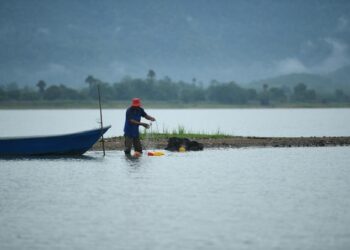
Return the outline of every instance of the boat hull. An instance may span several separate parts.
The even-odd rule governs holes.
[[[0,139],[0,157],[17,156],[43,156],[82,155],[92,147],[99,139],[111,126],[100,129],[96,129],[80,132],[69,134],[49,136],[33,137],[4,138]]]

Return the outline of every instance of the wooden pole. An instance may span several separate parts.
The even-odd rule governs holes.
[[[102,114],[101,99],[100,90],[100,86],[99,84],[97,85],[98,91],[99,102],[100,116],[100,124],[101,128],[102,144],[103,152],[103,156],[105,156],[105,151],[104,138],[102,130],[103,130],[103,123]]]

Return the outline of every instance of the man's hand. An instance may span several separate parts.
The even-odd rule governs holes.
[[[150,125],[146,123],[142,123],[141,125],[145,127],[147,130],[150,126]]]

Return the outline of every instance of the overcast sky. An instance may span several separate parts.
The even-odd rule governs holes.
[[[200,81],[207,82],[213,79],[242,83],[283,74],[304,72],[309,73],[325,74],[350,64],[350,1],[346,0],[288,0],[244,0],[240,1],[224,0],[198,0],[186,1],[156,0],[138,1],[104,0],[98,1],[80,0],[0,0],[0,84],[14,81],[20,84],[34,85],[40,78],[50,83],[63,83],[69,85],[82,85],[86,77],[91,74],[105,81],[114,82],[127,75],[134,77],[145,77],[149,69],[153,69],[159,78],[168,76],[175,80],[191,81],[194,77]]]

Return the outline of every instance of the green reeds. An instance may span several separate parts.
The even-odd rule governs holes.
[[[142,133],[140,134],[141,138],[141,139],[150,138],[157,140],[158,139],[167,139],[171,137],[185,138],[194,139],[219,139],[232,137],[232,135],[225,134],[220,131],[220,129],[213,133],[201,132],[194,132],[187,130],[184,126],[180,125],[178,127],[170,131],[166,128],[162,128],[164,129],[160,132],[159,130],[155,131],[150,129],[144,129]]]

